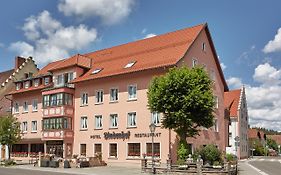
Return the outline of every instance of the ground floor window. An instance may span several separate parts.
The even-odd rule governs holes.
[[[140,150],[140,143],[128,143],[128,156],[132,157],[136,156],[139,157],[141,155]]]
[[[154,156],[156,157],[160,157],[160,143],[154,143],[153,145],[154,149],[153,147],[154,152]],[[152,143],[146,143],[146,152],[147,156],[152,156]]]
[[[94,144],[94,152],[95,154],[99,154],[102,153],[102,144]]]
[[[13,146],[12,144],[12,148],[11,155],[13,157],[27,157],[28,155],[28,144],[14,144]]]
[[[111,143],[113,144],[109,144],[109,156],[112,157],[117,157],[117,144],[115,143]]]
[[[86,144],[80,144],[80,155],[82,156],[86,156]]]
[[[57,156],[58,157],[63,157],[63,141],[47,141],[46,143],[47,147],[46,150],[47,148],[47,153],[49,154],[53,154]]]
[[[44,153],[44,144],[31,144],[30,152],[35,153],[39,153],[40,152]]]

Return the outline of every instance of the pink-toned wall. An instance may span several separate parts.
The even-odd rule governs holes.
[[[87,156],[94,156],[94,143],[102,143],[102,157],[107,162],[127,162],[127,161],[139,163],[139,159],[132,160],[131,158],[127,156],[127,143],[141,143],[141,155],[146,152],[146,143],[151,143],[151,137],[143,138],[136,138],[135,133],[150,133],[149,126],[151,122],[151,115],[149,110],[147,107],[147,90],[152,77],[157,75],[161,75],[168,71],[168,69],[160,69],[158,70],[144,71],[125,75],[121,75],[110,78],[106,78],[98,80],[92,80],[76,84],[75,97],[74,144],[74,154],[80,154],[80,144],[86,144]],[[214,88],[214,93],[219,99],[219,107],[215,110],[214,114],[218,121],[219,132],[215,132],[213,129],[207,130],[203,130],[196,140],[188,138],[188,142],[191,143],[195,147],[212,143],[217,145],[224,151],[226,143],[225,136],[225,125],[223,99],[224,86],[218,72],[210,46],[205,32],[203,31],[191,47],[190,51],[186,53],[185,57],[179,62],[179,66],[183,64],[187,65],[191,68],[191,61],[193,57],[197,58],[199,64],[206,64],[208,72],[212,69],[215,71],[216,77]],[[156,137],[154,141],[160,143],[161,156],[160,158],[162,163],[165,163],[168,157],[169,149],[169,130],[158,127],[157,126],[156,133],[161,133],[161,137]],[[124,140],[120,139],[106,140],[104,138],[104,132],[114,132],[119,133],[123,131],[125,132],[130,131],[131,133],[130,138]],[[137,127],[133,128],[127,128],[127,112],[136,112],[137,116]],[[137,101],[128,101],[128,85],[132,84],[137,85]],[[109,92],[110,88],[119,88],[119,101],[115,103],[109,103]],[[171,146],[172,158],[175,163],[176,157],[176,153],[177,139],[176,134],[172,130],[171,135]],[[118,143],[118,158],[113,158],[109,157],[109,143]],[[109,127],[110,119],[109,118],[110,114],[118,114],[118,123],[119,125],[117,129],[110,129]],[[101,104],[95,104],[95,91],[102,89],[104,93],[104,102]],[[95,129],[94,115],[102,115],[103,125],[102,129]],[[82,116],[86,116],[88,119],[88,127],[85,131],[80,129],[80,121]],[[80,99],[82,93],[88,93],[89,97],[89,101],[87,106],[81,106]],[[206,42],[206,51],[202,51],[202,42]],[[91,135],[99,136],[99,139],[91,139]]]

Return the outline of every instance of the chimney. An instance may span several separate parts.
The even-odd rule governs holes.
[[[18,56],[16,57],[15,58],[15,70],[19,68],[25,61],[25,58],[23,58]]]

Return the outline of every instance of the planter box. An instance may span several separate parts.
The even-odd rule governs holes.
[[[51,161],[45,160],[41,160],[40,168],[41,167],[49,167],[49,162]]]
[[[58,168],[59,166],[59,162],[57,161],[50,161],[49,166],[53,168]]]
[[[78,164],[81,164],[79,166],[80,168],[89,167],[89,161],[82,161]]]

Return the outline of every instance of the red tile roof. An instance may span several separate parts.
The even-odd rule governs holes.
[[[240,101],[241,89],[236,89],[238,90],[233,90],[226,92],[224,92],[224,106],[230,110],[230,117],[235,117],[239,116],[237,114],[239,102]]]
[[[38,90],[41,90],[52,86],[52,84],[48,84],[50,85],[40,85],[36,87],[34,86],[31,87],[26,89],[24,88],[17,90],[12,91],[8,94],[10,95],[22,93],[27,92]]]
[[[254,128],[249,128],[248,131],[248,138],[251,139],[258,139],[258,132],[260,132],[261,139],[263,139],[264,135],[264,132],[262,131],[260,131]]]
[[[40,76],[45,75],[49,73],[49,69],[50,70],[54,67],[55,67],[64,61],[66,60],[64,58],[63,60],[55,61],[50,63],[41,69],[40,69],[38,73],[33,76]]]
[[[275,140],[278,145],[281,145],[281,135],[267,135],[267,138],[271,138],[271,139]]]
[[[0,85],[4,82],[5,82],[8,77],[9,79],[9,75],[10,76],[13,74],[14,70],[15,69],[12,69],[4,72],[0,72]]]

